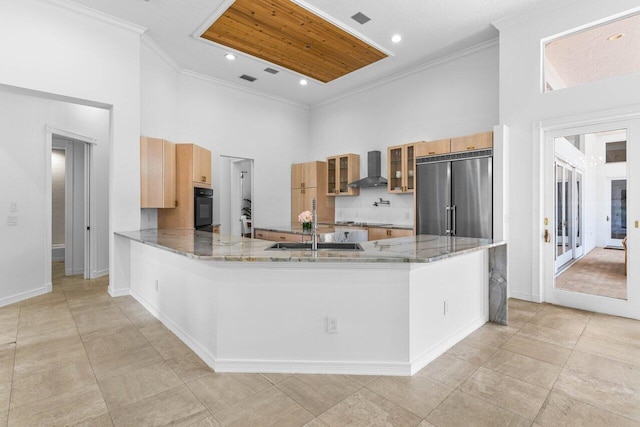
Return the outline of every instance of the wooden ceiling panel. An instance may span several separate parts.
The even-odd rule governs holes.
[[[200,37],[262,59],[312,78],[326,83],[386,57],[387,55],[354,36],[289,0],[236,0]]]

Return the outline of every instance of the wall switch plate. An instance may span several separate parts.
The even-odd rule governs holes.
[[[635,228],[639,228],[639,221],[637,220],[636,219],[634,223],[635,227]]]
[[[17,212],[17,203],[15,202],[11,202],[10,205],[10,211],[13,212]]]
[[[444,301],[443,308],[443,315],[444,315],[448,314],[449,308],[449,306],[448,301]]]
[[[8,226],[17,226],[18,224],[18,217],[16,216],[8,216],[8,220],[7,222]]]
[[[327,333],[331,334],[335,334],[338,333],[338,322],[337,317],[327,317]]]

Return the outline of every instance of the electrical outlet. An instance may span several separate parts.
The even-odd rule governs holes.
[[[449,310],[448,300],[447,302],[445,299],[443,306],[443,315],[447,315]]]
[[[159,288],[159,281],[157,280],[155,280],[155,291],[157,292]]]
[[[8,216],[8,218],[7,222],[8,226],[17,226],[18,224],[18,217],[16,216]]]
[[[10,205],[10,211],[13,212],[17,212],[17,203],[15,202],[11,202]]]
[[[337,317],[327,317],[327,333],[331,334],[335,334],[338,333],[338,321]]]

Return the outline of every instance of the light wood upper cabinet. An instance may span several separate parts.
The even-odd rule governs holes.
[[[327,168],[325,162],[317,161],[304,163],[293,164],[291,168],[291,178],[292,182],[291,197],[291,223],[298,223],[298,215],[305,210],[312,211],[312,201],[315,197],[317,201],[317,209],[318,221],[323,222],[333,221],[335,214],[335,200],[331,197],[327,197]]]
[[[140,137],[140,149],[141,169],[140,182],[141,208],[174,208],[176,205],[176,149],[175,144],[165,140],[154,138]]]
[[[190,229],[194,229],[194,187],[211,188],[211,152],[194,144],[176,144],[176,172],[175,209],[162,209],[158,211],[158,228],[164,229],[169,228]]]
[[[415,148],[417,143],[411,143],[398,146],[388,147],[387,159],[388,183],[388,193],[413,193],[415,186],[415,180],[414,176],[415,168]]]
[[[207,184],[211,185],[211,152],[204,148],[198,146],[194,144],[191,144],[193,148],[193,182]]]
[[[484,149],[493,147],[493,132],[483,132],[485,133],[480,133],[451,139],[451,152],[458,152]]]
[[[360,156],[356,154],[344,154],[339,156],[327,157],[327,195],[332,196],[350,196],[359,194],[359,188],[353,188],[348,186],[349,183],[356,181],[360,179]]]
[[[439,140],[422,142],[415,143],[415,157],[423,157],[427,156],[443,154],[447,154],[451,152],[451,139],[443,139]]]
[[[323,174],[326,172],[322,169],[326,169],[324,162],[316,161],[312,162],[302,163],[292,165],[291,176],[292,183],[290,188],[314,188],[318,187],[318,174]]]

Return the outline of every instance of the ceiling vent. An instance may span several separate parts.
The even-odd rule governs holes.
[[[266,72],[272,74],[277,74],[279,71],[275,69],[268,67],[263,70]]]
[[[351,17],[352,19],[361,24],[364,24],[371,20],[370,19],[369,17],[360,12],[357,13]]]
[[[239,77],[240,78],[250,82],[253,82],[258,79],[254,77],[249,75],[244,74]]]

